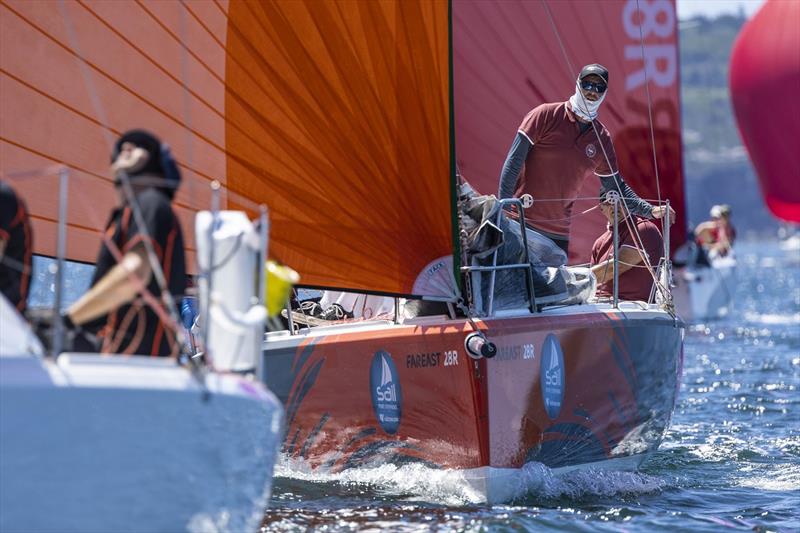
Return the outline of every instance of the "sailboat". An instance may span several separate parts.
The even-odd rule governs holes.
[[[800,160],[796,151],[787,145],[797,136],[797,118],[800,108],[794,98],[785,98],[800,89],[800,27],[797,23],[800,12],[800,6],[795,2],[782,2],[768,0],[742,28],[733,46],[730,63],[730,85],[731,99],[741,137],[755,168],[765,203],[775,217],[787,223],[800,223],[800,188],[796,185],[800,179]],[[716,318],[730,313],[735,283],[736,258],[732,253],[725,256],[711,258],[709,265],[690,265],[682,272],[676,272],[676,302],[682,317],[689,319]],[[765,115],[773,118],[764,120]]]
[[[733,244],[723,248],[706,247],[690,239],[675,254],[676,264],[680,262],[681,268],[675,268],[673,292],[676,310],[684,320],[696,322],[721,318],[730,314],[733,310],[738,262]],[[718,211],[724,206],[714,206],[711,210],[712,220],[721,216]],[[709,224],[708,221],[697,227]]]
[[[670,200],[679,213],[683,206],[679,131],[676,22],[673,3],[646,4],[647,13],[638,18],[636,0],[597,3],[561,2],[487,4],[467,2],[192,2],[37,3],[4,1],[0,4],[2,47],[2,174],[65,165],[69,172],[70,201],[59,218],[52,174],[13,183],[31,207],[37,254],[57,256],[58,219],[66,220],[66,258],[91,263],[104,224],[98,206],[113,204],[113,186],[106,172],[111,138],[134,125],[155,131],[170,144],[186,178],[174,204],[185,228],[193,227],[194,214],[210,205],[209,181],[220,182],[220,209],[245,210],[252,219],[263,202],[270,210],[270,254],[301,273],[303,286],[375,294],[443,306],[446,313],[409,317],[398,311],[393,320],[373,320],[271,332],[263,344],[263,380],[286,407],[283,453],[314,468],[335,470],[377,463],[415,463],[460,471],[489,502],[512,498],[505,481],[528,464],[540,463],[559,471],[575,468],[634,468],[659,446],[674,408],[682,360],[683,323],[659,305],[629,302],[542,307],[543,303],[476,312],[472,280],[483,275],[463,252],[459,223],[459,172],[482,194],[495,193],[500,165],[522,116],[540,102],[566,99],[580,64],[599,61],[617,73],[603,119],[616,135],[621,171],[643,197]],[[127,506],[123,512],[98,513],[98,501],[73,529],[101,529],[87,520],[97,516],[173,530],[156,519],[184,525],[189,512],[194,527],[244,529],[261,499],[240,500],[235,514],[226,503],[200,501],[235,488],[262,495],[270,469],[268,445],[256,432],[279,433],[266,399],[250,412],[219,401],[220,417],[177,417],[209,425],[199,442],[220,452],[214,459],[252,460],[233,470],[223,463],[224,481],[171,491],[169,499],[136,483],[138,504],[144,494],[170,509]],[[68,478],[56,498],[3,489],[1,497],[17,496],[15,520],[31,524],[31,502],[85,509],[79,495],[111,498],[115,493]],[[143,454],[141,460],[189,458],[146,487],[166,487],[166,480],[196,480],[193,467],[212,465],[191,440],[163,455]],[[580,262],[605,224],[594,210],[572,221],[572,262]],[[212,378],[263,397],[267,390],[238,376],[210,373]],[[591,198],[578,214],[597,201],[596,184],[588,184],[580,197]],[[179,366],[175,371],[191,396],[190,373]],[[59,515],[52,508],[37,506],[36,520]],[[187,232],[188,264],[197,250],[193,233]],[[149,376],[172,363],[147,360]],[[22,461],[26,456],[3,447],[3,459]],[[675,243],[683,232],[680,220],[672,229]],[[107,360],[88,355],[91,369]],[[41,445],[71,442],[51,438],[37,441]],[[60,356],[58,365],[85,360]],[[223,454],[222,442],[241,451]]]
[[[684,266],[675,270],[673,291],[676,309],[683,320],[695,322],[721,318],[729,315],[732,311],[734,302],[733,297],[736,285],[737,260],[734,251],[725,256],[717,256],[709,260],[707,264],[698,264],[694,259],[697,255],[697,245],[693,243],[688,243],[685,255],[690,261]]]
[[[227,83],[248,88],[248,99],[226,98],[226,111],[248,127],[230,133],[228,146],[237,171],[227,185],[268,199],[274,219],[270,252],[300,272],[305,287],[382,295],[397,299],[394,318],[290,327],[268,333],[262,348],[267,384],[286,405],[284,452],[291,463],[327,472],[365,466],[412,463],[460,472],[486,502],[507,501],[517,496],[510,481],[530,464],[542,464],[558,472],[579,468],[635,468],[659,446],[673,413],[681,371],[683,324],[665,305],[642,302],[599,302],[558,306],[519,287],[524,303],[512,307],[489,304],[480,287],[493,268],[479,268],[465,249],[462,230],[464,180],[481,194],[494,194],[502,162],[521,118],[538,103],[567,99],[580,65],[598,61],[610,68],[612,79],[603,118],[616,137],[622,174],[643,197],[670,201],[680,213],[683,207],[678,102],[676,17],[674,3],[647,4],[650,24],[640,39],[636,2],[409,2],[229,4],[228,16],[238,29],[227,44],[236,61],[228,72]],[[597,211],[576,215],[596,205],[599,183],[587,183],[571,229],[572,262],[588,259],[590,244],[606,227]],[[430,311],[408,315],[400,299],[424,302]],[[682,240],[682,222],[673,227],[674,242]]]
[[[266,222],[263,216],[257,232],[244,213],[230,214],[225,178],[224,116],[220,115],[225,73],[225,11],[215,3],[149,3],[5,2],[0,3],[0,178],[8,180],[27,203],[34,232],[34,253],[56,258],[55,315],[61,308],[65,260],[93,262],[104,230],[105,215],[117,202],[108,165],[111,143],[123,130],[145,126],[170,142],[185,178],[174,204],[187,238],[187,262],[199,276],[204,331],[208,331],[204,358],[157,358],[117,354],[47,353],[24,319],[0,295],[0,531],[241,531],[257,529],[270,497],[273,469],[282,432],[283,406],[256,376],[264,325],[262,269],[266,251]],[[259,201],[250,201],[249,218],[259,217]],[[217,204],[199,218],[195,233],[195,214]]]

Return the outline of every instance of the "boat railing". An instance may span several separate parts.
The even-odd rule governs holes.
[[[52,314],[53,318],[51,344],[52,354],[57,357],[63,350],[65,329],[60,311],[63,305],[64,279],[64,273],[66,262],[68,197],[69,189],[70,167],[62,165],[52,165],[47,167],[4,173],[0,177],[25,180],[52,176],[57,174],[59,184],[58,211],[55,261],[51,269],[53,276],[54,298]]]
[[[672,308],[671,282],[672,278],[672,266],[670,254],[670,223],[668,219],[663,226],[663,253],[658,265],[652,265],[646,264],[645,267],[651,270],[654,281],[648,302],[658,302],[668,309]],[[613,249],[612,253],[613,269],[613,289],[612,304],[615,309],[619,309],[619,225],[620,219],[619,207],[622,199],[618,192],[613,191],[608,193],[607,199],[613,206],[613,221],[612,225],[613,237]],[[667,214],[670,209],[670,201],[666,198],[665,203]],[[660,294],[661,301],[657,300]]]
[[[497,264],[499,249],[493,252],[491,266],[467,265],[460,269],[466,274],[478,273],[482,275],[485,272],[490,274],[485,316],[495,316],[494,302],[496,277],[499,270],[523,270],[525,275],[527,302],[528,310],[532,313],[538,312],[536,301],[532,267],[530,261],[524,210],[532,200],[527,194],[520,198],[497,199],[499,206],[495,223],[499,228],[506,207],[516,208],[521,232],[523,251],[523,262],[511,264]],[[672,266],[670,254],[670,224],[668,220],[663,226],[663,256],[658,265],[652,265],[648,263],[642,266],[650,269],[654,279],[653,288],[649,301],[658,303],[668,309],[672,308],[671,282],[672,278]],[[612,304],[615,309],[619,307],[619,232],[621,195],[611,192],[607,200],[614,206],[612,227],[613,243],[612,257],[613,265],[613,287]],[[481,283],[473,284],[473,291],[481,291]],[[667,198],[664,203],[668,213],[671,205]]]
[[[54,326],[52,343],[54,356],[58,356],[62,352],[64,345],[65,328],[60,310],[62,306],[67,234],[66,222],[67,218],[69,182],[70,170],[65,166],[58,169],[59,183],[59,202],[56,247],[56,269],[54,286],[55,290],[54,308],[53,313],[54,319]]]
[[[499,227],[506,207],[516,207],[518,214],[522,239],[523,255],[524,261],[520,263],[497,265],[499,247],[492,255],[492,262],[491,266],[468,265],[461,268],[462,272],[467,274],[488,272],[490,276],[488,292],[488,302],[486,308],[486,316],[494,316],[494,295],[497,272],[501,270],[523,270],[525,279],[528,308],[531,313],[537,313],[532,267],[530,262],[524,211],[525,205],[522,198],[497,199],[499,206],[494,224]],[[480,284],[474,290],[481,291]]]
[[[58,201],[56,226],[55,255],[52,265],[47,269],[53,277],[52,285],[53,301],[50,313],[52,323],[48,332],[50,354],[55,358],[65,351],[67,333],[62,312],[66,306],[65,297],[65,276],[67,263],[68,229],[68,218],[69,206],[72,200],[70,183],[74,175],[74,170],[66,165],[52,165],[50,166],[0,174],[0,177],[18,180],[22,180],[58,176]],[[160,266],[156,263],[155,254],[151,248],[148,255],[154,277],[161,275],[159,286],[162,290],[162,297],[165,301],[166,314],[175,324],[180,324],[180,314],[176,305],[168,291],[163,291],[166,285]],[[132,197],[132,192],[123,180],[123,189],[128,198]],[[149,239],[143,239],[144,246],[151,246]],[[93,222],[99,222],[98,218]]]
[[[661,289],[663,293],[664,303],[668,308],[672,309],[673,307],[671,288],[672,286],[672,264],[670,252],[671,248],[670,235],[671,220],[668,220],[664,225],[663,235],[664,249],[661,268],[659,272],[661,275],[659,279]],[[670,206],[670,200],[666,199],[665,203],[667,214],[669,218]]]

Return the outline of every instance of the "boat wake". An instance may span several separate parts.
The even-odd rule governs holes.
[[[518,473],[519,480],[516,484],[512,503],[543,503],[554,500],[570,500],[581,501],[599,498],[633,496],[662,491],[667,484],[664,479],[638,472],[606,470],[590,468],[558,473],[540,463],[527,463]]]
[[[423,501],[429,504],[451,506],[464,506],[486,504],[484,495],[474,488],[461,471],[437,469],[417,464],[399,466],[388,464],[375,467],[358,467],[335,473],[326,473],[311,469],[305,462],[282,456],[275,468],[275,481],[277,485],[302,485],[302,491],[306,498],[311,494],[317,494],[321,498],[333,495],[346,497],[361,496],[372,498],[402,499],[406,501]],[[508,477],[510,499],[509,503],[545,503],[556,500],[583,500],[599,498],[633,496],[662,491],[667,483],[663,479],[643,473],[589,469],[557,473],[540,463],[529,463]]]
[[[275,484],[302,483],[306,498],[309,493],[322,496],[338,495],[343,496],[367,495],[372,498],[401,498],[407,500],[423,500],[430,503],[452,506],[457,506],[481,503],[483,498],[469,483],[461,472],[431,468],[418,464],[401,465],[385,464],[380,466],[352,468],[339,472],[324,472],[319,469],[314,470],[304,461],[282,455],[275,467]]]

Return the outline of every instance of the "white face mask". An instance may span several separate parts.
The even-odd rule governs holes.
[[[569,100],[573,112],[583,119],[586,120],[594,120],[597,116],[600,105],[603,101],[608,92],[607,90],[595,101],[590,101],[583,96],[580,86],[580,80],[576,80],[576,90]]]

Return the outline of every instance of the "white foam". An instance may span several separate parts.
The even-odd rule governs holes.
[[[763,257],[760,261],[759,267],[764,268],[773,268],[778,264],[778,260],[776,258],[772,257]]]
[[[475,491],[460,471],[430,468],[419,464],[412,464],[400,466],[389,464],[373,467],[350,468],[339,472],[327,472],[322,469],[313,469],[303,460],[289,458],[282,454],[275,468],[275,477],[280,477],[316,483],[338,483],[343,485],[360,486],[369,488],[384,495],[409,497],[446,505],[462,505],[482,503],[482,495]]]
[[[224,533],[232,531],[230,527],[230,514],[226,511],[222,511],[214,517],[206,513],[199,513],[193,516],[187,526],[188,533]]]
[[[762,475],[746,475],[738,484],[741,486],[759,489],[769,491],[791,491],[800,490],[800,465],[788,463],[778,464],[770,465],[768,474]]]
[[[552,471],[543,465],[535,463],[528,463],[521,471],[527,473],[532,470],[539,475],[528,476],[529,481],[527,485],[530,489],[527,496],[546,499],[562,498],[577,499],[595,496],[608,497],[623,494],[642,494],[654,492],[663,489],[666,483],[663,479],[638,472],[592,469],[570,471],[564,474],[555,475]]]
[[[767,449],[758,446],[751,440],[747,440],[730,435],[712,435],[707,437],[708,442],[696,445],[690,448],[689,453],[694,456],[709,462],[721,462],[736,461],[740,453],[745,450],[763,457],[769,457],[770,453]]]
[[[399,466],[387,464],[376,467],[351,468],[337,473],[327,473],[311,469],[304,461],[293,460],[282,456],[275,470],[274,476],[317,483],[336,483],[366,487],[380,494],[450,506],[471,505],[485,503],[484,495],[475,490],[465,478],[462,471],[432,468],[416,464]],[[596,470],[592,469],[571,471],[558,475],[541,463],[528,463],[522,468],[514,472],[508,481],[512,501],[563,498],[576,499],[594,496],[606,497],[621,494],[644,494],[664,489],[665,481],[659,478],[636,472]]]

